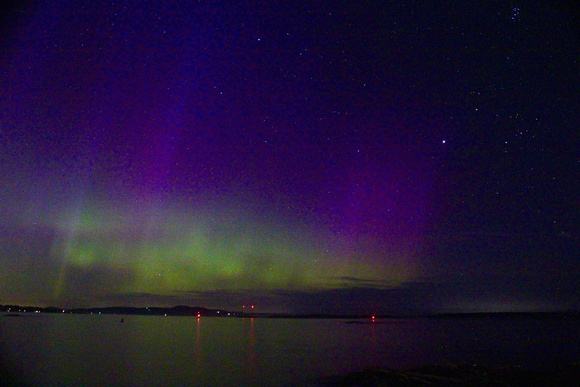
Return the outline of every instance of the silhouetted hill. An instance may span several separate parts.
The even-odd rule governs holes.
[[[68,309],[53,307],[38,307],[11,305],[0,305],[0,312],[25,313],[59,313],[82,314],[105,314],[128,315],[188,316],[224,316],[224,317],[241,315],[238,313],[200,307],[179,306],[171,307],[148,307],[144,308],[136,307],[128,307],[120,306],[93,308],[76,308]]]

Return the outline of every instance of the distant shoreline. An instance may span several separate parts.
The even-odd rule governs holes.
[[[210,309],[202,307],[179,306],[169,307],[122,307],[76,308],[40,307],[9,305],[0,305],[0,313],[7,313],[3,316],[17,316],[35,314],[93,314],[116,315],[165,316],[213,317],[236,318],[307,319],[351,319],[350,323],[375,323],[379,320],[390,320],[416,318],[463,319],[519,319],[523,318],[546,319],[580,319],[580,311],[540,312],[487,312],[465,313],[442,313],[419,315],[367,315],[345,313],[341,314],[304,314],[248,312],[230,311],[222,309]]]
[[[400,370],[381,367],[372,367],[361,371],[338,375],[320,377],[317,381],[317,386],[334,386],[338,385],[347,386],[374,386],[378,385],[401,386],[417,386],[432,385],[436,386],[505,385],[527,385],[568,386],[577,385],[580,375],[580,364],[576,362],[548,370],[537,370],[526,367],[505,365],[496,367],[482,365],[462,364],[443,364],[427,365],[406,370]]]

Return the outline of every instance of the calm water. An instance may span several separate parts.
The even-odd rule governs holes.
[[[539,367],[548,367],[580,360],[580,333],[578,320],[543,320],[401,319],[379,324],[347,324],[341,320],[260,319],[171,317],[37,314],[20,317],[0,317],[0,366],[3,373],[11,375],[12,379],[32,385],[185,385],[307,385],[320,376],[361,370],[373,365],[401,368],[444,362],[463,362],[493,365],[509,364]]]

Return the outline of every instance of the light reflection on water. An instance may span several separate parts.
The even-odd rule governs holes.
[[[0,317],[0,371],[9,372],[20,381],[36,385],[56,384],[113,385],[287,385],[305,384],[320,376],[361,370],[370,366],[384,366],[400,368],[443,362],[459,362],[497,364],[547,365],[580,360],[578,321],[550,320],[546,321],[526,320],[495,321],[426,319],[377,321],[373,324],[347,324],[342,320],[311,320],[287,319],[123,316],[124,322],[117,316],[43,314],[26,317]]]

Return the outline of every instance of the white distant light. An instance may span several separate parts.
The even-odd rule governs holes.
[[[442,140],[442,143],[445,144],[446,142],[446,140]]]

